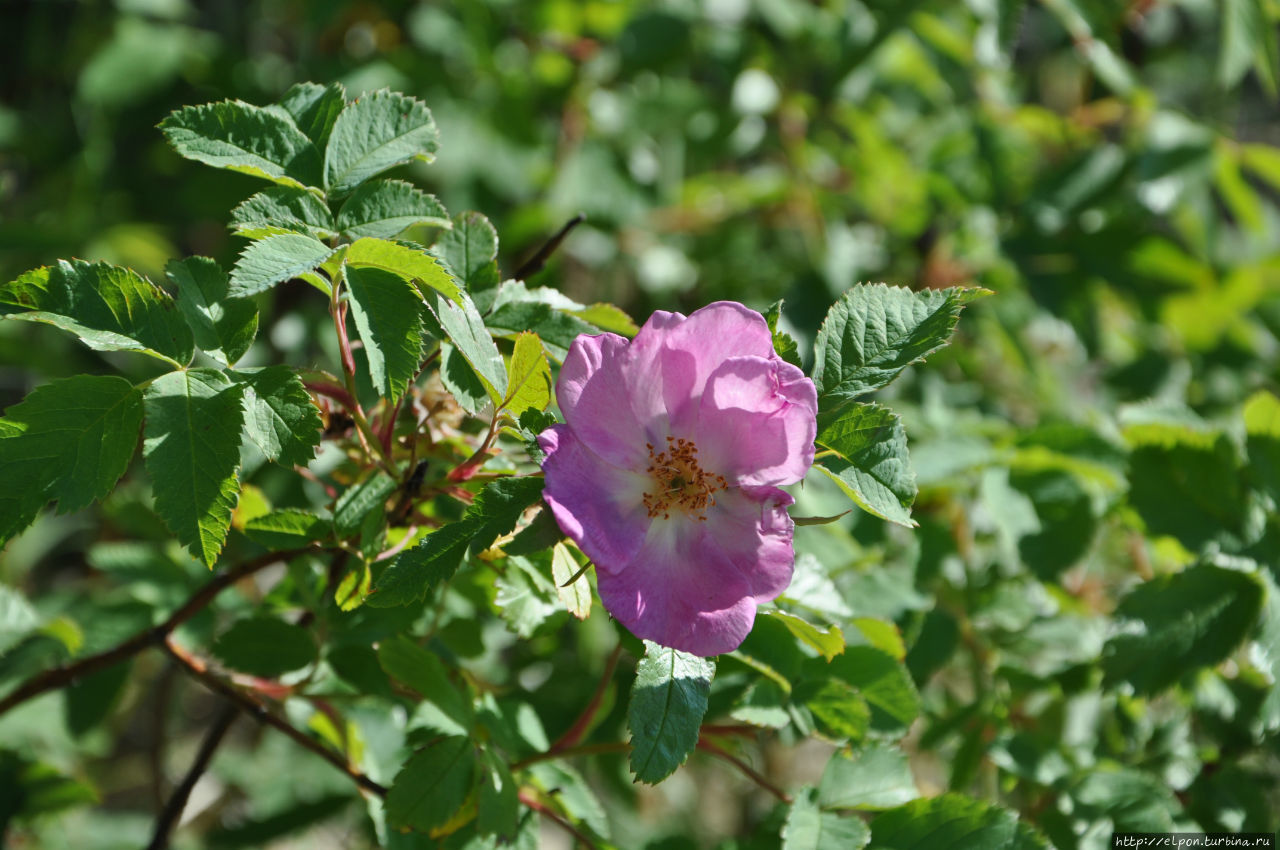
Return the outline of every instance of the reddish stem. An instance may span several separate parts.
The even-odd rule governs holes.
[[[610,654],[599,682],[589,701],[573,724],[551,747],[549,752],[555,754],[575,746],[584,738],[601,704],[611,682],[623,649],[620,642]]]
[[[759,786],[773,795],[783,802],[788,804],[792,803],[792,797],[761,774],[756,771],[743,761],[716,745],[704,739],[699,739],[697,749],[715,756],[734,766]]]
[[[588,836],[554,810],[544,804],[525,789],[521,789],[518,793],[518,799],[531,809],[547,817],[559,825],[585,846],[594,850],[598,850],[598,845]]]

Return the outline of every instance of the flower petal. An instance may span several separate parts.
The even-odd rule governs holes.
[[[639,553],[625,568],[615,573],[597,572],[597,585],[604,607],[636,636],[701,656],[712,656],[737,649],[751,629],[756,609],[754,594],[739,568],[720,550],[703,523],[683,516],[666,521],[654,521]]]
[[[596,563],[600,575],[620,569],[634,558],[644,542],[650,522],[642,500],[648,477],[609,464],[596,454],[567,426],[556,425],[541,433],[538,438],[539,445],[547,455],[542,465],[546,481],[543,496],[561,529]]]
[[[701,459],[707,468],[724,476],[734,483],[753,486],[787,484],[801,480],[813,462],[816,427],[817,396],[813,382],[796,367],[777,358],[733,357],[724,361],[711,375],[699,409],[696,440]]]
[[[630,343],[618,334],[606,333],[594,336],[580,335],[572,344],[562,366],[556,389],[558,403],[569,427],[595,454],[615,465],[631,468],[638,467],[645,456],[645,444],[649,438],[632,408],[633,391],[627,379]]]
[[[794,525],[786,510],[795,500],[787,493],[775,487],[748,487],[729,489],[716,495],[716,504],[708,510],[705,525],[715,544],[745,577],[756,602],[767,602],[781,594],[790,585],[794,563],[793,535]]]

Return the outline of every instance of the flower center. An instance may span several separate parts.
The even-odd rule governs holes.
[[[677,509],[696,516],[700,520],[705,520],[704,510],[715,503],[714,493],[728,488],[725,477],[705,472],[697,461],[697,446],[691,441],[668,436],[666,449],[658,452],[652,444],[646,444],[650,461],[646,471],[653,477],[653,486],[642,499],[650,518],[669,518],[671,509]]]

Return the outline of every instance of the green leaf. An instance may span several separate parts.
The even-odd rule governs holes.
[[[505,366],[501,355],[476,307],[465,293],[459,293],[459,300],[457,304],[435,292],[426,292],[425,296],[433,319],[441,334],[451,342],[486,386],[486,390],[496,407],[507,396],[508,380]]]
[[[249,350],[257,333],[259,317],[256,305],[252,301],[229,298],[229,277],[212,258],[196,256],[168,262],[165,274],[178,293],[177,303],[192,331],[195,343],[200,349],[223,365],[232,365]]]
[[[240,461],[240,442],[242,426],[242,389],[221,372],[209,369],[194,369],[162,375],[148,387],[144,400],[146,421],[143,454],[153,485],[155,511],[182,544],[212,568],[222,548],[239,494],[237,474]]]
[[[447,212],[437,199],[406,182],[398,180],[377,180],[362,184],[344,204],[337,216],[337,229],[350,238],[370,237],[392,239],[411,226],[425,224],[446,228],[451,226]]]
[[[1111,822],[1117,832],[1171,832],[1182,819],[1181,806],[1168,784],[1148,771],[1118,765],[1104,761],[1088,770],[1074,782],[1068,790],[1075,809],[1095,822],[1105,818]]]
[[[112,714],[118,705],[131,670],[131,663],[124,662],[96,672],[77,680],[66,688],[64,702],[66,727],[72,735],[79,737],[93,730]]]
[[[266,678],[274,678],[312,663],[316,657],[316,645],[306,629],[281,620],[267,617],[254,617],[238,621],[218,638],[213,647],[214,654],[231,669]]]
[[[780,622],[796,637],[814,649],[829,661],[845,650],[845,639],[839,627],[834,625],[826,628],[821,628],[810,623],[799,616],[775,609],[764,609],[759,614],[775,619]]]
[[[372,383],[381,395],[394,402],[406,392],[422,361],[423,350],[423,326],[421,314],[421,298],[412,284],[399,275],[376,267],[349,267],[345,269],[346,284],[351,296],[351,310],[369,367]]]
[[[312,140],[317,151],[324,150],[335,121],[346,106],[345,90],[341,83],[334,82],[327,86],[309,82],[292,85],[276,106],[287,114],[295,125]]]
[[[905,430],[899,417],[886,407],[872,403],[854,403],[823,419],[817,438],[818,445],[837,453],[819,459],[815,465],[818,470],[832,479],[855,504],[873,515],[906,527],[916,527],[909,512],[917,492],[915,474],[911,467]]]
[[[1260,390],[1251,397],[1244,406],[1243,415],[1246,433],[1246,443],[1249,460],[1247,474],[1263,492],[1267,493],[1276,503],[1280,505],[1280,398],[1265,390]]]
[[[627,716],[631,737],[630,766],[638,781],[655,784],[663,780],[684,762],[697,744],[700,725],[707,709],[710,684],[715,672],[715,661],[645,641],[645,655],[638,665]]]
[[[463,521],[475,522],[475,530],[471,545],[474,552],[479,553],[491,547],[497,538],[512,531],[525,510],[537,503],[541,498],[544,482],[542,476],[518,476],[498,479],[488,484],[465,513]]]
[[[385,801],[388,826],[397,829],[412,829],[425,832],[442,826],[461,808],[474,786],[478,764],[474,748],[468,738],[450,735],[413,754],[396,776]]]
[[[471,701],[450,681],[446,668],[437,656],[403,637],[381,642],[378,648],[378,662],[389,675],[415,691],[438,710],[432,716],[431,727],[446,735],[470,736],[474,722],[474,711]]]
[[[491,750],[486,749],[482,751],[479,792],[477,800],[477,829],[481,834],[508,837],[515,833],[518,825],[520,810],[517,786],[505,760]]]
[[[872,837],[871,850],[1005,850],[1048,850],[1049,844],[1028,826],[1019,823],[1016,814],[993,804],[956,794],[945,794],[938,797],[916,800],[882,814],[871,823]]]
[[[9,750],[0,750],[0,834],[6,834],[10,823],[15,818],[27,819],[79,805],[98,802],[98,796],[92,787],[63,775],[49,765],[24,758]]]
[[[874,744],[856,752],[838,751],[832,756],[824,770],[818,789],[819,800],[824,807],[866,810],[887,809],[907,803],[919,796],[911,773],[906,755],[901,749],[880,744]]]
[[[557,760],[536,763],[530,772],[542,788],[556,801],[572,820],[584,825],[595,834],[605,838],[609,837],[609,820],[602,805],[590,786],[578,771],[564,761]]]
[[[496,262],[499,242],[497,232],[489,220],[479,212],[464,212],[454,217],[451,230],[440,237],[432,250],[446,262],[453,274],[463,285],[482,312],[492,307],[501,276]]]
[[[246,522],[243,530],[246,536],[269,549],[286,549],[296,547],[327,538],[333,529],[329,521],[313,513],[294,509],[284,509],[253,518]]]
[[[828,739],[858,743],[865,737],[870,727],[871,715],[870,708],[857,690],[842,680],[829,677],[815,684],[804,682],[794,693],[794,698],[802,703],[812,715],[818,732]]]
[[[464,411],[474,416],[479,414],[490,401],[489,391],[462,354],[450,343],[444,341],[440,343],[441,357],[439,374],[443,384]]]
[[[536,556],[537,566],[526,557],[509,557],[505,563],[507,568],[495,580],[495,592],[494,602],[502,618],[516,634],[525,639],[530,638],[547,619],[561,610],[556,601],[557,590],[545,574],[548,557],[544,552]]]
[[[565,544],[557,542],[552,550],[552,579],[556,587],[559,597],[571,615],[580,620],[585,620],[590,614],[592,599],[590,583],[586,575]]]
[[[535,333],[528,332],[517,335],[509,369],[509,381],[507,395],[501,406],[517,421],[527,410],[542,411],[551,403],[553,383],[550,368],[544,355],[541,341]]]
[[[1174,434],[1166,443],[1139,445],[1131,452],[1129,466],[1129,501],[1143,519],[1152,535],[1168,534],[1175,537],[1193,552],[1215,543],[1232,544],[1242,536],[1246,502],[1237,448],[1227,434],[1205,434],[1188,430]]]
[[[333,254],[334,250],[311,236],[295,233],[287,233],[265,237],[249,245],[237,261],[231,273],[230,293],[232,297],[248,297],[265,291],[281,283],[315,270]]]
[[[108,264],[60,260],[58,264],[33,270],[0,288],[0,314],[8,318],[49,324],[75,334],[89,347],[96,350],[130,350],[147,354],[179,367],[189,364],[195,349],[192,334],[173,298],[145,278],[128,269]]]
[[[532,331],[538,334],[551,354],[562,361],[573,341],[581,334],[595,334],[597,329],[575,314],[559,309],[553,305],[539,301],[512,301],[500,304],[485,318],[485,323],[495,335],[513,337],[524,331]]]
[[[813,379],[819,390],[819,411],[830,412],[862,395],[887,385],[909,365],[923,360],[927,355],[946,344],[964,306],[991,293],[987,290],[954,288],[916,292],[900,287],[861,284],[849,290],[830,310],[816,338]]]
[[[423,598],[457,571],[475,532],[475,525],[464,519],[444,526],[428,534],[413,548],[399,554],[378,580],[366,603],[370,608],[382,608],[407,605]]]
[[[383,509],[387,498],[397,489],[398,483],[385,473],[378,472],[346,490],[335,505],[333,523],[334,528],[339,537],[348,537],[358,532],[369,514],[374,511]]]
[[[902,737],[920,712],[920,699],[908,672],[901,662],[888,653],[871,646],[848,646],[843,654],[831,661],[828,667],[829,672],[856,688],[870,706],[872,713],[872,729],[886,735]]]
[[[387,240],[366,237],[356,240],[347,247],[345,261],[348,267],[377,267],[399,275],[413,282],[421,291],[424,284],[452,301],[461,302],[462,292],[448,273],[435,258],[420,248]]]
[[[185,107],[170,114],[158,125],[168,141],[181,156],[218,168],[223,168],[267,179],[280,184],[302,188],[321,185],[321,162],[318,150],[311,140],[289,120],[269,110],[238,101],[224,101],[216,103]]]
[[[252,196],[234,208],[231,213],[231,227],[236,234],[254,239],[287,233],[296,233],[327,241],[338,234],[328,208],[323,201],[310,192],[299,188],[279,186],[269,188]]]
[[[6,411],[4,436],[0,436],[0,481],[4,481],[4,519],[0,526],[0,540],[5,540],[25,526],[48,501],[57,500],[60,514],[78,510],[106,497],[126,470],[134,453],[142,420],[142,394],[127,381],[119,377],[80,375],[41,386]]]
[[[1176,574],[1157,577],[1138,586],[1121,601],[1116,614],[1140,629],[1121,633],[1107,642],[1102,659],[1107,682],[1127,681],[1141,694],[1154,694],[1172,685],[1190,672],[1221,662],[1246,638],[1257,621],[1263,600],[1263,586],[1254,575],[1206,564],[1192,567]]]
[[[802,362],[797,342],[789,335],[776,329],[784,302],[780,299],[770,306],[764,315],[772,337],[774,350],[783,360],[798,367],[802,367]]]
[[[267,458],[287,467],[306,466],[315,458],[315,447],[319,444],[323,425],[317,406],[296,372],[288,366],[277,365],[258,369],[242,370],[232,373],[235,380],[245,386],[244,400],[245,432]]]
[[[819,807],[815,789],[806,789],[797,796],[791,805],[781,834],[783,850],[858,850],[865,847],[871,836],[870,829],[860,820],[855,817],[843,817],[835,813],[822,811]]]
[[[363,96],[352,103],[338,116],[327,143],[324,164],[325,187],[335,196],[345,196],[366,180],[390,168],[415,160],[432,161],[438,146],[438,132],[429,109],[420,101],[402,94],[381,90]]]
[[[1235,87],[1251,67],[1256,68],[1260,80],[1268,92],[1274,97],[1280,77],[1280,56],[1273,21],[1264,0],[1224,0],[1222,10],[1221,42],[1217,67],[1217,81],[1225,90]]]

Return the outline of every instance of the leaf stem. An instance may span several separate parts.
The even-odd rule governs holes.
[[[555,753],[563,751],[578,745],[587,733],[597,713],[613,677],[623,650],[622,644],[618,643],[607,658],[600,680],[589,701],[573,724],[550,748],[550,752]]]
[[[549,818],[573,836],[576,840],[592,850],[599,850],[598,845],[588,836],[562,816],[536,798],[531,792],[525,789],[520,789],[518,793],[518,799],[531,809]]]
[[[740,759],[713,743],[704,739],[700,739],[697,743],[697,749],[710,754],[727,762],[735,767],[759,786],[786,804],[791,804],[793,800],[791,796],[768,779]]]

